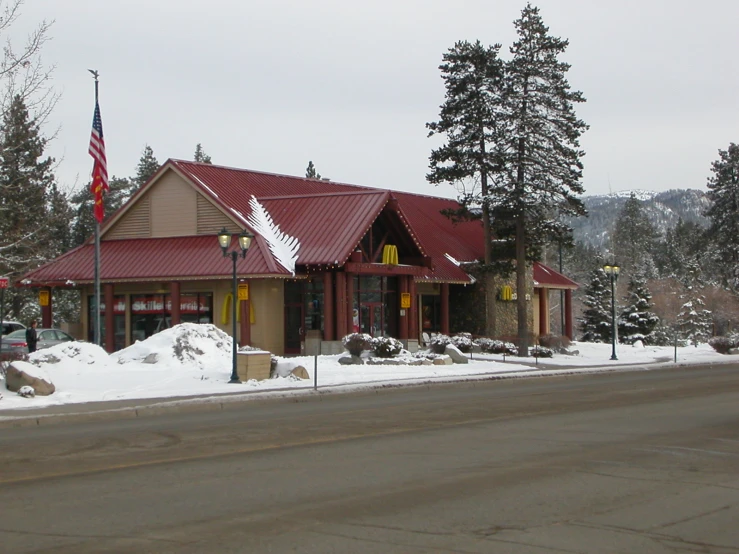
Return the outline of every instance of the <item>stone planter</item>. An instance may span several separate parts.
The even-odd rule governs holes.
[[[259,380],[270,379],[270,374],[271,356],[270,352],[264,351],[249,351],[245,352],[237,352],[237,373],[241,381],[247,381],[252,379]]]

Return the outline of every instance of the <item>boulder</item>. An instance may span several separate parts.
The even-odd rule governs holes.
[[[467,357],[455,346],[451,344],[447,344],[445,348],[445,355],[449,356],[454,363],[463,364],[467,364],[469,361]]]
[[[352,356],[344,356],[338,359],[338,363],[342,365],[363,365],[364,361],[359,356],[350,355]]]
[[[728,354],[733,355],[739,354],[739,348],[731,348],[728,350]]]
[[[14,361],[7,367],[5,380],[7,389],[13,392],[19,392],[25,386],[31,387],[36,395],[43,396],[47,396],[55,393],[55,386],[47,376],[41,377],[38,375],[43,375],[43,372],[30,363],[21,361]]]
[[[291,374],[292,375],[301,379],[309,379],[310,377],[305,367],[301,366],[302,365],[297,365],[292,369]]]
[[[453,361],[451,357],[447,355],[439,355],[439,356],[433,359],[433,365],[452,365]]]

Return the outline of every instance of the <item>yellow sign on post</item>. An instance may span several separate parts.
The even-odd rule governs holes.
[[[401,306],[400,304],[401,309],[409,309],[411,306],[411,294],[409,293],[401,293]]]
[[[43,307],[49,306],[50,300],[50,292],[47,290],[40,290],[39,293],[39,305]]]
[[[245,301],[249,300],[249,287],[248,283],[243,283],[245,284],[238,284],[238,300],[241,301]]]

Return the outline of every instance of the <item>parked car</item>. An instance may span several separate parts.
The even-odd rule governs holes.
[[[16,321],[2,321],[2,326],[0,334],[4,336],[9,334],[14,331],[23,330],[27,327],[21,323]]]
[[[37,328],[37,350],[50,347],[65,342],[76,341],[76,339],[67,333],[59,329],[51,328]],[[6,352],[15,352],[28,353],[28,346],[26,340],[26,329],[20,329],[2,337],[2,350]]]

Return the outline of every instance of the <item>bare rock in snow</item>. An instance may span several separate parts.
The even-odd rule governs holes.
[[[55,386],[50,380],[36,376],[35,366],[26,362],[18,361],[12,363],[7,367],[6,374],[6,388],[13,392],[18,392],[25,386],[31,387],[35,395],[46,396],[53,394],[55,391]]]
[[[445,348],[445,355],[449,356],[454,363],[463,364],[467,364],[469,361],[467,357],[455,346],[451,344],[447,344]]]
[[[304,367],[300,365],[296,365],[291,372],[291,375],[301,379],[309,379],[310,377],[305,367]]]
[[[445,354],[444,355],[440,355],[434,358],[433,361],[433,365],[452,365],[453,361],[451,357]]]
[[[338,363],[342,365],[363,365],[364,361],[359,356],[350,355],[352,356],[344,356],[338,359]]]

